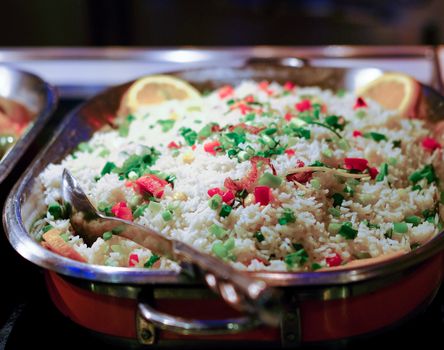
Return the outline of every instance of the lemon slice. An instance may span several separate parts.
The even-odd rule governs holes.
[[[166,75],[154,75],[143,77],[134,82],[128,90],[122,102],[128,110],[129,112],[133,112],[142,107],[159,104],[169,100],[180,100],[200,98],[200,93],[191,85],[184,81],[174,77]]]
[[[356,91],[356,94],[361,97],[367,97],[377,102],[387,109],[398,110],[401,117],[413,117],[418,102],[420,91],[420,85],[415,79],[405,74],[394,72],[389,72],[382,75]]]

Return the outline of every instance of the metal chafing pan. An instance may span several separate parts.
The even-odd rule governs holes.
[[[220,341],[241,340],[251,342],[258,341],[294,345],[303,342],[327,341],[352,337],[378,330],[403,319],[432,300],[443,279],[443,264],[444,231],[425,245],[410,253],[388,261],[346,269],[318,272],[279,273],[275,272],[258,272],[253,275],[284,291],[284,309],[280,329],[257,327],[256,321],[230,310],[195,278],[190,278],[184,273],[90,265],[70,260],[46,250],[33,240],[28,233],[32,222],[45,210],[42,190],[35,179],[50,162],[58,162],[80,143],[89,139],[94,132],[115,118],[121,97],[132,83],[128,83],[110,89],[93,98],[72,112],[66,117],[48,146],[38,156],[19,180],[9,196],[3,214],[6,232],[11,245],[26,259],[46,269],[47,284],[54,303],[66,315],[81,325],[98,333],[144,344],[195,341]],[[353,69],[313,67],[298,59],[287,58],[276,60],[253,60],[243,67],[195,69],[171,73],[193,84],[202,91],[229,83],[234,85],[244,79],[265,80],[284,82],[290,80],[301,86],[318,86],[335,90],[341,88],[352,90],[381,74],[380,70],[372,68]],[[444,119],[444,98],[431,88],[421,84],[421,110],[432,124]]]
[[[26,124],[24,131],[18,138],[16,143],[12,147],[0,161],[0,184],[3,182],[17,162],[23,155],[26,149],[35,138],[47,122],[49,117],[55,108],[57,103],[57,95],[55,89],[40,78],[32,74],[4,65],[0,65],[0,106],[7,112],[12,112],[7,116],[13,120],[19,119]]]

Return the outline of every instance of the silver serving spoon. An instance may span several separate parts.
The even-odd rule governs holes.
[[[167,238],[155,231],[143,226],[122,219],[106,216],[97,211],[81,188],[76,180],[67,169],[64,169],[62,179],[62,197],[65,203],[71,207],[70,214],[70,221],[74,231],[86,241],[92,243],[106,231],[110,231],[120,236],[133,241],[157,254],[179,262],[188,262],[194,264],[203,272],[207,284],[228,303],[240,311],[245,311],[258,317],[263,323],[274,326],[278,326],[280,311],[280,293],[276,290],[267,286],[265,282],[252,278],[246,273],[235,269],[228,264],[219,259],[199,251],[187,244],[177,240]]]

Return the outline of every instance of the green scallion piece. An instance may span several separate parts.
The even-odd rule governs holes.
[[[334,193],[332,196],[333,200],[333,207],[340,206],[341,206],[343,201],[344,201],[344,196],[342,194],[338,193]]]
[[[161,126],[162,132],[166,133],[167,132],[171,130],[174,126],[175,122],[175,120],[171,119],[167,119],[163,120],[158,120],[157,123]]]
[[[339,209],[332,207],[333,208],[329,208],[328,211],[333,217],[340,217],[341,213]]]
[[[42,228],[43,233],[45,233],[51,230],[52,228],[53,230],[53,226],[51,225],[47,225]]]
[[[377,183],[378,182],[383,181],[383,180],[388,174],[388,164],[386,163],[382,163],[380,167],[379,172],[375,179]]]
[[[103,168],[101,172],[101,176],[105,176],[103,175],[108,174],[116,167],[115,163],[111,162],[106,162],[106,163]]]
[[[265,238],[263,234],[259,231],[255,233],[254,236],[258,242],[261,242],[265,240]]]
[[[296,265],[298,266],[302,266],[306,263],[308,259],[308,255],[304,248],[301,249],[293,253],[291,253],[286,256],[285,255],[284,261],[288,267],[292,267]]]
[[[162,208],[161,204],[157,202],[154,201],[150,201],[148,205],[148,210],[153,214],[157,214]]]
[[[216,224],[212,224],[209,228],[208,231],[219,239],[220,239],[227,235],[228,231],[220,226]]]
[[[321,153],[325,156],[325,157],[330,158],[334,155],[333,154],[332,150],[331,150],[328,148],[324,149],[323,149]]]
[[[232,250],[235,246],[235,239],[232,237],[230,237],[230,238],[226,240],[223,244],[223,245],[226,249],[228,251]]]
[[[103,240],[107,241],[108,240],[112,238],[113,234],[111,231],[107,231],[105,232],[104,232],[102,236]]]
[[[393,223],[393,231],[397,233],[403,234],[408,232],[408,225],[404,222],[396,222],[398,223]]]
[[[171,212],[172,211],[166,210],[161,213],[163,214],[161,214],[164,221],[168,221],[172,220],[173,216]]]
[[[320,269],[323,267],[318,263],[312,263],[311,268],[314,272],[315,271]]]
[[[353,239],[357,237],[358,231],[357,230],[352,228],[352,223],[350,222],[344,222],[346,223],[342,224],[338,232],[340,235],[347,239]]]
[[[219,214],[221,218],[222,217],[226,217],[229,216],[230,212],[231,214],[232,208],[232,207],[226,204],[223,204]]]
[[[262,186],[267,186],[273,188],[277,188],[281,185],[283,180],[282,179],[281,177],[273,175],[273,174],[266,172],[260,177],[258,184]]]
[[[212,247],[212,251],[217,257],[222,258],[222,259],[227,257],[228,255],[228,251],[226,247],[220,242],[215,242]]]
[[[370,133],[365,133],[362,135],[366,138],[370,138],[377,142],[379,142],[383,140],[387,141],[387,137],[385,135],[375,132],[368,132]]]
[[[55,220],[62,219],[63,217],[63,208],[57,203],[53,203],[48,206],[48,210],[49,214],[51,214],[54,219]]]
[[[149,206],[149,204],[143,204],[139,206],[138,206],[133,213],[133,217],[136,218],[137,218],[143,215],[145,211]]]
[[[154,264],[156,262],[160,259],[160,257],[154,254],[146,261],[146,263],[144,265],[145,268],[151,268]]]
[[[222,202],[222,198],[219,194],[215,194],[214,196],[209,199],[208,203],[210,208],[214,210],[218,209]]]
[[[342,225],[341,223],[330,223],[328,227],[328,232],[332,234],[337,234],[339,231]]]
[[[405,218],[405,222],[408,223],[410,223],[414,225],[415,226],[419,225],[421,222],[422,221],[420,217],[415,215],[411,215],[413,216],[409,216]]]
[[[284,212],[280,218],[278,219],[278,223],[281,225],[286,225],[289,223],[295,223],[296,221],[296,217],[294,213],[291,209],[285,207]]]

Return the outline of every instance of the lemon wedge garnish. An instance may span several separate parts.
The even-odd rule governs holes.
[[[357,96],[371,99],[377,102],[385,108],[398,111],[401,117],[413,117],[415,112],[415,108],[418,102],[420,91],[420,84],[414,79],[408,75],[402,73],[392,72],[384,73],[384,74],[362,87],[358,88],[356,92]]]
[[[167,75],[153,75],[140,78],[133,83],[127,91],[122,102],[125,106],[127,110],[131,113],[142,107],[159,104],[171,100],[183,100],[200,98],[201,96],[198,90],[183,80]]]

